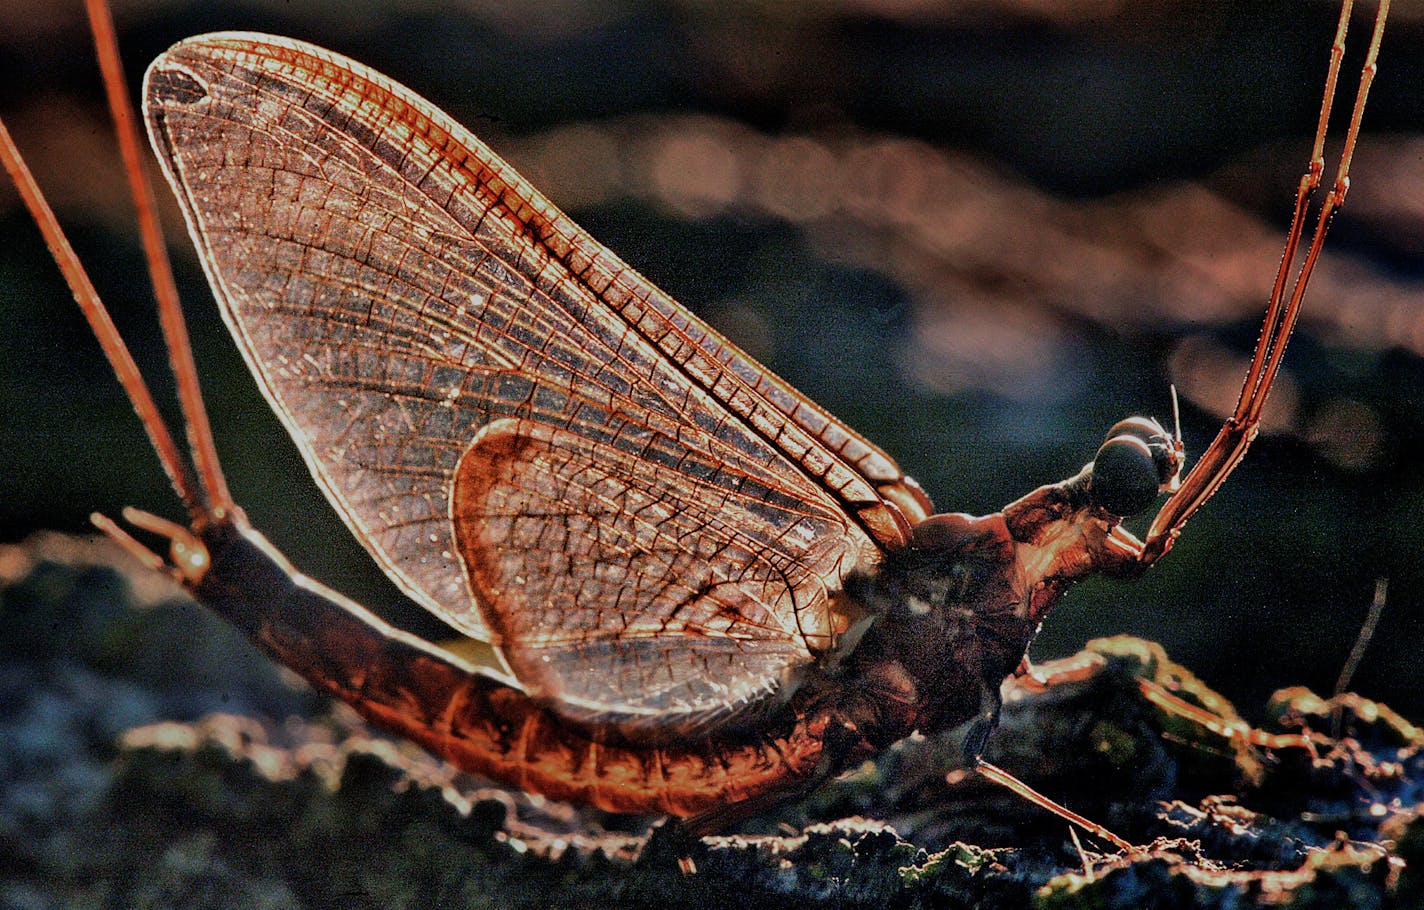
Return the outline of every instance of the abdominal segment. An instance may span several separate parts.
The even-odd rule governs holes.
[[[268,654],[298,672],[317,689],[345,701],[375,725],[416,742],[462,769],[526,790],[611,811],[695,815],[802,786],[845,766],[846,761],[868,750],[863,745],[827,750],[827,733],[838,743],[846,729],[831,712],[803,699],[754,731],[742,726],[711,730],[699,736],[644,742],[628,741],[611,729],[605,738],[594,726],[569,723],[519,689],[471,669],[433,645],[386,624],[372,613],[298,574],[255,531],[229,523],[209,527],[202,537],[212,556],[212,567],[194,592],[198,599],[239,626]]]

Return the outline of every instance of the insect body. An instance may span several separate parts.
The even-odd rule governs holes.
[[[1227,476],[1250,444],[1333,209],[1339,205],[1385,15],[1381,9],[1340,173],[1326,198],[1299,279],[1288,282],[1320,164],[1329,96],[1263,333],[1236,412],[1189,475],[1180,437],[1141,417],[1119,423],[1085,470],[982,518],[940,513],[889,457],[719,336],[574,225],[489,149],[427,102],[363,66],[301,42],[240,32],[203,36],[179,43],[149,67],[143,105],[150,136],[238,346],[332,503],[382,567],[410,596],[464,633],[497,645],[508,672],[473,667],[298,574],[241,516],[198,432],[199,483],[160,439],[157,445],[194,518],[191,532],[133,512],[134,521],[173,540],[172,564],[198,599],[235,622],[270,654],[372,719],[466,768],[524,788],[609,809],[723,818],[763,799],[812,786],[916,730],[939,730],[978,718],[965,750],[975,760],[997,717],[1000,683],[1026,667],[1024,652],[1043,617],[1072,582],[1094,571],[1131,577],[1164,556],[1185,522]],[[1143,541],[1120,523],[1170,493]],[[174,356],[190,415],[202,409],[182,356]],[[29,196],[16,155],[6,160]]]

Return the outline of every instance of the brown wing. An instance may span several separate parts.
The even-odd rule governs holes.
[[[470,635],[489,637],[491,604],[477,604],[464,573],[451,521],[451,490],[458,463],[483,426],[512,419],[570,432],[594,446],[652,459],[673,473],[712,463],[840,519],[834,545],[856,555],[824,570],[820,586],[834,589],[855,560],[875,560],[881,548],[903,544],[906,525],[928,514],[928,502],[891,460],[740,352],[578,229],[479,141],[425,101],[365,67],[309,45],[259,35],[229,34],[191,38],[153,63],[146,80],[145,109],[152,141],[180,201],[228,323],[260,383],[334,505],[383,567],[411,596]],[[808,641],[833,633],[836,622],[824,597],[781,606]]]
[[[455,480],[453,521],[473,589],[516,677],[535,695],[577,717],[617,720],[624,729],[686,729],[715,721],[761,700],[784,682],[784,672],[830,646],[831,639],[798,626],[828,603],[828,586],[857,561],[844,512],[776,488],[698,453],[684,451],[677,465],[589,438],[574,432],[524,420],[502,419],[485,426],[461,461]]]

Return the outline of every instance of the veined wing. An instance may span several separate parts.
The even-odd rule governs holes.
[[[499,419],[483,428],[462,459],[455,478],[452,519],[474,593],[516,677],[529,692],[575,718],[617,724],[626,733],[687,733],[739,712],[786,685],[789,672],[832,644],[834,629],[825,628],[832,589],[855,561],[854,535],[844,511],[771,486],[701,452],[683,451],[674,465],[648,449],[636,455],[583,434],[530,421]]]
[[[834,591],[845,571],[904,541],[905,528],[928,513],[928,501],[890,459],[728,343],[581,231],[479,141],[425,101],[357,63],[300,42],[247,34],[222,34],[185,40],[154,62],[146,79],[145,108],[151,138],[180,201],[227,321],[260,385],[339,513],[389,574],[416,600],[471,635],[489,638],[495,623],[471,591],[453,533],[451,490],[457,467],[483,427],[505,419],[575,434],[582,442],[564,448],[649,459],[672,473],[721,464],[708,483],[737,484],[748,478],[836,521],[827,544],[840,555],[822,563],[822,587]],[[792,599],[775,604],[776,623],[803,638],[803,655],[837,630],[828,599]]]

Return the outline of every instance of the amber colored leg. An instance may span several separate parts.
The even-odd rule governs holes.
[[[1119,850],[1130,852],[1135,849],[1132,844],[1104,827],[1078,814],[1038,792],[1002,768],[980,759],[975,766],[976,771],[992,782],[1004,787],[1024,799],[1062,818],[1090,834],[1107,841]]]
[[[1308,201],[1324,173],[1323,150],[1329,116],[1343,53],[1353,0],[1344,0],[1331,55],[1311,161],[1299,185],[1294,213],[1261,334],[1235,410],[1185,479],[1160,510],[1148,532],[1138,561],[1146,567],[1168,552],[1189,517],[1208,500],[1239,463],[1257,433],[1263,409],[1303,303],[1308,283],[1316,266],[1332,216],[1343,202],[1349,185],[1349,171],[1370,86],[1377,70],[1377,59],[1390,1],[1382,0],[1378,10],[1334,184],[1322,202],[1312,237],[1294,284],[1289,283],[1308,213]]]

